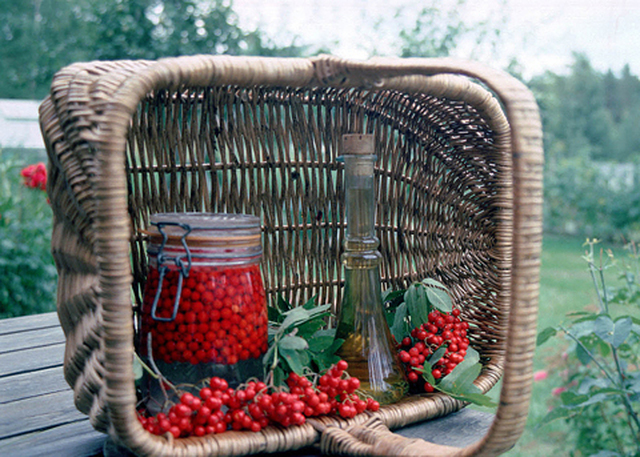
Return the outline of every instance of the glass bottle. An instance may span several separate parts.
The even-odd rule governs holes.
[[[345,195],[347,227],[341,261],[344,267],[345,283],[342,301],[339,311],[336,338],[345,339],[337,354],[349,364],[349,373],[361,380],[361,389],[383,404],[395,403],[405,395],[407,388],[403,370],[384,314],[381,291],[380,272],[381,255],[378,250],[379,240],[375,235],[375,199],[373,171],[376,158],[374,154],[374,135],[350,134],[343,136],[343,154],[345,182]]]
[[[146,232],[149,236],[148,248],[149,270],[144,292],[139,333],[139,352],[148,365],[157,369],[172,385],[182,385],[183,389],[197,391],[198,382],[214,376],[222,377],[233,387],[252,377],[262,377],[262,357],[267,350],[268,328],[266,297],[259,265],[262,252],[259,217],[241,214],[205,213],[160,213],[151,216],[151,225]],[[143,394],[147,399],[147,409],[159,411],[167,399],[167,393],[150,375],[143,378]]]

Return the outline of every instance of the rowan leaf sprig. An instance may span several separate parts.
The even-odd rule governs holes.
[[[332,314],[330,310],[331,304],[317,305],[315,296],[302,306],[295,307],[280,296],[275,306],[269,308],[269,347],[263,358],[266,382],[276,385],[283,385],[290,371],[302,376],[308,370],[316,373],[326,370],[341,359],[335,354],[344,341],[335,337],[335,329],[325,328],[327,320]]]

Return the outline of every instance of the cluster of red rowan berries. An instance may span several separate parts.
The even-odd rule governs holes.
[[[319,378],[317,386],[307,377],[291,373],[286,381],[289,388],[289,392],[270,389],[264,382],[249,381],[243,388],[232,389],[224,379],[217,377],[211,379],[208,386],[201,388],[198,395],[184,393],[177,404],[173,405],[168,412],[149,417],[143,411],[139,412],[138,417],[143,427],[151,433],[158,435],[170,433],[176,438],[220,433],[230,430],[250,430],[256,432],[271,424],[279,424],[286,427],[292,425],[303,425],[308,417],[338,413],[341,417],[350,418],[366,410],[377,411],[380,406],[377,401],[370,399],[362,400],[355,391],[360,387],[360,381],[356,378],[347,376],[345,372],[349,365],[344,361],[340,361]]]
[[[422,368],[426,360],[441,347],[447,347],[444,355],[432,367],[431,373],[436,381],[452,372],[457,365],[464,360],[469,344],[467,333],[469,327],[468,323],[460,320],[460,309],[454,309],[450,314],[435,310],[429,313],[427,323],[413,329],[410,337],[405,337],[398,346],[399,358],[403,362],[408,380],[414,390],[429,392],[433,392],[434,386],[427,382],[422,382],[421,373],[415,368]]]
[[[150,314],[157,289],[161,284],[161,289],[156,306],[156,316],[166,319],[172,318],[180,274],[178,269],[169,269],[160,285],[158,269],[151,267],[146,285],[142,319],[142,352],[146,352],[146,337],[151,333],[153,358],[167,363],[179,362],[195,364],[212,363],[231,365],[243,360],[260,358],[266,351],[268,346],[266,297],[258,265],[236,267],[194,266],[188,277],[184,279],[180,295],[180,303],[175,318],[170,321],[155,320]]]

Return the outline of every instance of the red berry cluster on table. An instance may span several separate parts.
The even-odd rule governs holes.
[[[177,315],[172,321],[167,322],[154,319],[150,311],[142,312],[141,351],[146,356],[147,336],[151,332],[153,358],[166,363],[181,362],[196,364],[210,362],[229,365],[235,364],[239,361],[261,357],[268,350],[267,329],[268,322],[265,302],[266,298],[259,268],[259,264],[245,266],[226,267],[214,266],[193,266],[188,277],[184,278]],[[156,309],[156,316],[167,319],[172,317],[180,273],[179,269],[170,269],[165,273]],[[150,266],[142,309],[151,310],[159,283],[159,270]]]
[[[434,386],[424,381],[420,372],[416,370],[423,367],[425,361],[441,347],[446,347],[446,351],[441,359],[433,365],[431,373],[436,381],[451,373],[458,364],[463,361],[466,355],[469,342],[467,335],[469,324],[460,320],[460,309],[453,309],[451,313],[445,313],[438,310],[431,311],[428,316],[428,322],[412,330],[411,335],[404,338],[398,346],[399,356],[405,367],[407,378],[413,390],[428,392],[434,392]]]
[[[158,435],[170,433],[176,438],[220,433],[230,430],[250,430],[256,432],[271,424],[278,424],[285,426],[304,424],[307,417],[319,416],[336,413],[345,418],[350,418],[366,410],[377,411],[381,405],[372,399],[362,400],[356,392],[360,385],[359,379],[348,376],[344,371],[349,367],[345,361],[340,361],[319,378],[316,385],[307,377],[298,375],[292,372],[287,379],[288,391],[274,391],[263,382],[249,382],[242,388],[232,389],[224,379],[215,377],[195,395],[188,393],[182,394],[178,403],[171,407],[167,414],[161,413],[151,417],[146,416],[144,412],[140,412],[138,417],[143,427],[151,433]]]

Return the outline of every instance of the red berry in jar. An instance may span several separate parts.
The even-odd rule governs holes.
[[[268,324],[266,298],[259,262],[262,254],[260,225],[258,217],[238,214],[182,213],[164,213],[151,215],[151,227],[143,233],[148,234],[148,273],[145,285],[139,331],[139,351],[143,357],[151,358],[170,382],[196,384],[202,379],[219,376],[235,385],[249,378],[261,375],[261,358],[267,349],[267,332]]]

